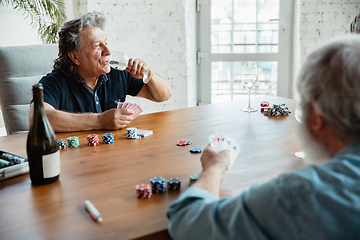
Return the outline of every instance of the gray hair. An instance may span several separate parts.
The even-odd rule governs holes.
[[[301,104],[305,122],[308,117],[311,107],[314,107],[324,119],[325,123],[333,130],[339,139],[345,143],[351,141],[360,139],[360,42],[360,36],[355,34],[350,34],[334,39],[327,44],[311,53],[308,57],[305,64],[300,73],[297,86],[301,99]]]
[[[360,33],[360,13],[358,15],[357,14],[351,23],[350,26],[350,32],[355,33]]]
[[[63,26],[59,32],[59,45],[58,43],[59,50],[58,57],[55,61],[54,65],[54,69],[58,70],[66,76],[69,76],[76,73],[76,66],[70,58],[69,59],[68,53],[72,51],[76,51],[80,52],[82,42],[81,33],[83,29],[90,27],[98,27],[104,29],[105,24],[106,20],[103,14],[99,12],[89,12],[83,15],[78,18],[65,22]]]

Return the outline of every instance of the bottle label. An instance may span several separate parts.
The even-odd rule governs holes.
[[[44,154],[42,159],[43,167],[43,174],[44,178],[49,178],[54,177],[60,174],[60,153],[59,151],[55,151],[57,152],[51,154],[45,155]]]

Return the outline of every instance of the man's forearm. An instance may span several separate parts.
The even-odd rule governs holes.
[[[58,110],[46,110],[47,116],[55,132],[66,132],[81,131],[90,130],[101,129],[101,127],[98,118],[98,114],[94,113],[79,113],[81,114],[70,113]]]
[[[219,198],[220,190],[220,184],[222,180],[223,177],[221,172],[215,168],[209,168],[202,173],[200,177],[191,187],[201,188],[208,191],[213,194],[216,198]]]
[[[163,79],[163,78],[155,73],[154,73],[152,78],[147,84],[148,87],[150,92],[154,99],[155,99],[160,102],[168,100],[171,96],[171,91],[169,87]]]

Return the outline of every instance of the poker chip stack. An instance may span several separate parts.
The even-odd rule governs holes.
[[[260,109],[261,113],[265,113],[263,112],[266,111],[269,107],[269,102],[263,101],[265,102],[261,102],[260,106],[262,107]]]
[[[196,175],[191,175],[190,178],[188,185],[190,186],[198,180],[200,176],[199,174],[194,174]]]
[[[126,131],[126,135],[128,139],[137,139],[141,138],[141,137],[137,135],[137,128],[127,128]]]
[[[171,191],[175,191],[180,189],[181,185],[181,180],[178,178],[171,178],[167,180],[167,189]]]
[[[89,134],[89,136],[88,134],[86,138],[88,141],[88,145],[91,146],[99,146],[99,135],[95,134]]]
[[[72,136],[67,138],[69,148],[70,147],[78,147],[80,146],[79,142],[79,138],[76,136]]]
[[[114,143],[114,134],[112,133],[107,133],[102,135],[102,140],[104,144],[110,144]]]
[[[67,145],[66,147],[66,141],[62,139],[58,139],[60,140],[57,140],[57,142],[59,150],[66,149]]]
[[[265,116],[277,116],[290,115],[288,114],[292,112],[285,106],[285,103],[282,103],[278,104],[273,104],[273,106],[271,109],[270,107],[268,108],[263,112]]]
[[[0,159],[0,168],[9,167],[7,166],[11,166],[14,164],[10,161],[8,161],[6,160]]]
[[[13,154],[1,151],[0,155],[0,159],[1,159],[12,162],[14,164],[18,164],[27,162],[27,159],[23,157],[18,156]]]
[[[165,178],[161,177],[153,177],[155,178],[151,178],[150,181],[152,189],[152,193],[158,194],[166,192]]]
[[[139,199],[150,198],[152,195],[152,187],[148,184],[138,184],[140,185],[136,185],[135,189],[136,189],[137,196]]]

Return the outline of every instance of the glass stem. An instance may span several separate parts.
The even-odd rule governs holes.
[[[249,102],[248,107],[250,110],[250,93],[251,89],[249,89]]]

